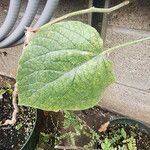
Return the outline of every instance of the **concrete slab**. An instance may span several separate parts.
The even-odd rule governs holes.
[[[132,2],[128,6],[116,11],[110,15],[109,20],[109,24],[115,26],[121,26],[127,28],[134,29],[145,30],[149,30],[150,32],[150,0],[129,0]],[[123,1],[121,0],[111,0],[111,6],[116,6],[114,5],[118,4]]]
[[[122,85],[115,83],[105,91],[105,96],[103,100],[100,104],[100,106],[107,109],[121,114],[133,118],[143,121],[149,124],[150,124],[150,92],[147,92],[123,85]]]
[[[114,66],[114,70],[117,76],[117,82],[124,84],[128,86],[135,87],[135,88],[149,91],[150,89],[150,41],[145,42],[117,50],[113,53],[110,56],[110,58],[113,62]],[[150,36],[150,32],[147,31],[147,32],[139,30],[134,30],[123,28],[111,26],[109,26],[107,30],[106,45],[108,47],[112,47],[116,45],[120,44],[137,39],[139,39],[145,37]]]
[[[14,78],[16,77],[16,73],[19,59],[21,55],[22,51],[22,47],[23,47],[22,45],[20,46],[15,47],[11,48],[3,49],[1,50],[0,48],[0,74],[3,75],[8,76]]]
[[[143,43],[132,46],[125,48],[120,49],[110,55],[110,58],[113,62],[114,72],[116,73],[117,79],[116,83],[107,90],[103,99],[102,103],[99,104],[105,108],[119,113],[125,115],[141,120],[150,124],[150,65],[150,41],[148,41]],[[115,12],[109,16],[109,25],[107,30],[106,45],[107,48],[130,41],[144,37],[150,36],[150,12],[149,14],[150,6],[150,0],[136,0],[128,7],[126,7]],[[111,1],[113,6],[121,1],[120,0]]]
[[[88,8],[89,2],[89,0],[74,0],[76,1],[72,0],[73,1],[67,0],[60,0],[60,2],[56,12],[55,11],[54,17],[58,17],[68,13],[71,12],[83,9]],[[70,18],[68,19],[71,20],[77,20],[87,23],[88,21],[88,15],[86,14],[84,15],[78,16]]]

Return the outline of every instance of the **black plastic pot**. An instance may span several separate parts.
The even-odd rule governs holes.
[[[150,134],[150,127],[144,123],[140,121],[135,120],[128,118],[117,118],[119,119],[115,119],[110,122],[110,127],[112,125],[119,124],[123,124],[132,125],[133,126],[138,125],[138,127],[142,130],[144,130],[149,136]]]
[[[127,125],[132,125],[133,126],[138,125],[139,129],[140,129],[149,135],[150,135],[150,126],[146,125],[148,124],[143,123],[143,122],[128,118],[122,117],[124,118],[121,118],[115,119],[111,121],[109,126],[118,125],[118,124]],[[97,144],[96,147],[93,147],[99,149],[99,144]]]
[[[35,150],[39,137],[39,133],[40,119],[40,114],[41,114],[39,110],[36,110],[36,114],[35,123],[33,129],[28,138],[23,146],[20,150]]]

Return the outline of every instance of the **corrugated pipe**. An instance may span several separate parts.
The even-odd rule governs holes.
[[[2,41],[8,34],[12,29],[14,26],[14,25],[16,22],[20,9],[21,4],[21,0],[10,0],[10,2],[8,12],[5,20],[0,29],[0,41]]]
[[[45,7],[40,17],[37,22],[34,26],[33,28],[37,28],[41,26],[50,21],[50,19],[51,19],[54,12],[59,2],[59,0],[47,0],[46,6]],[[21,39],[16,43],[14,44],[17,45],[22,44],[24,41],[24,37]]]
[[[14,43],[18,40],[23,37],[25,29],[26,26],[30,26],[30,25],[32,22],[36,14],[38,8],[39,0],[28,0],[28,4],[26,9],[25,12],[25,13],[20,23],[16,29],[14,30],[12,34],[11,34],[2,41],[0,43],[0,48],[4,48],[9,46]]]

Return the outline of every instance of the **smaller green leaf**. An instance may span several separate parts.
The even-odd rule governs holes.
[[[46,133],[42,132],[40,133],[41,139],[43,142],[48,142],[50,137],[50,136],[51,135]]]
[[[64,116],[64,129],[65,129],[73,127],[75,128],[80,126],[80,124],[74,113],[71,111],[64,111],[65,115]]]
[[[23,126],[23,122],[21,122],[17,124],[15,128],[17,129],[15,130],[20,130],[22,127]]]
[[[116,148],[113,148],[112,144],[110,139],[106,138],[105,139],[104,141],[101,145],[102,149],[105,150],[116,150]]]
[[[12,87],[10,83],[6,82],[5,83],[6,88],[11,89]]]
[[[12,94],[13,90],[11,84],[7,82],[5,82],[5,87],[6,87],[8,92],[10,93],[8,94]]]
[[[5,93],[6,93],[7,90],[3,89],[0,89],[0,96],[1,96]]]
[[[136,142],[135,138],[131,136],[128,140],[129,140],[128,145],[128,149],[131,150],[137,150]]]
[[[121,134],[124,139],[128,138],[127,137],[127,134],[125,130],[124,129],[123,127],[121,130]]]

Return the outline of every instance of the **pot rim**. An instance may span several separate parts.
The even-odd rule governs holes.
[[[121,124],[136,125],[138,125],[139,128],[143,130],[149,135],[150,135],[150,126],[147,124],[141,121],[127,117],[121,117],[114,119],[110,121],[110,125],[118,123]]]

